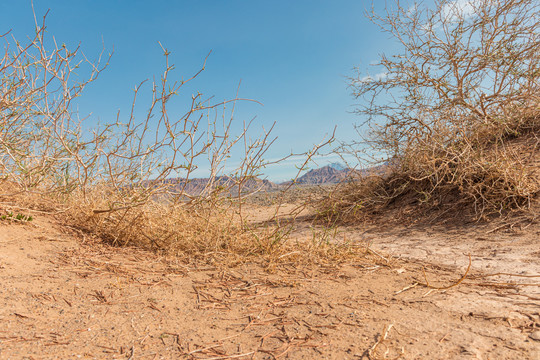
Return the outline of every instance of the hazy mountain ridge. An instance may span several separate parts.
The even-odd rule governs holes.
[[[214,184],[210,184],[211,178],[195,178],[191,179],[175,178],[168,179],[164,182],[173,186],[179,191],[183,190],[186,194],[193,195],[199,195],[208,188],[221,186],[229,189],[231,193],[238,194],[239,184],[234,178],[227,176],[219,176],[214,179]],[[243,193],[257,191],[270,191],[279,189],[279,185],[268,180],[255,177],[242,182],[240,191]]]
[[[348,176],[350,172],[355,170],[345,168],[342,170],[337,169],[330,165],[328,165],[323,167],[315,169],[310,170],[305,174],[299,177],[295,182],[296,184],[305,185],[315,185],[330,184],[334,184],[338,183],[342,181]]]
[[[349,177],[353,178],[358,177],[364,177],[372,174],[379,175],[383,175],[389,170],[389,166],[387,163],[360,170],[349,168],[339,163],[332,163],[332,164],[308,171],[308,172],[297,179],[295,184],[304,185],[313,185],[336,184],[341,182]],[[282,183],[285,184],[290,184],[290,182]]]
[[[338,163],[333,163],[310,171],[299,177],[294,182],[295,185],[327,185],[336,184],[341,182],[350,176],[365,176],[372,173],[381,174],[387,170],[387,165],[381,165],[361,170],[357,170],[346,167]],[[193,195],[198,195],[212,186],[216,187],[220,186],[229,188],[231,193],[238,194],[238,185],[233,177],[225,176],[220,176],[214,179],[214,184],[211,186],[209,178],[195,178],[191,179],[173,178],[165,180],[165,183],[172,185],[179,191],[183,190],[186,194]],[[242,193],[247,193],[255,191],[276,191],[291,184],[293,180],[279,183],[275,183],[269,180],[255,177],[244,182],[241,189]]]

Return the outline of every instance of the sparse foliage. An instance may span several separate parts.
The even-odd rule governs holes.
[[[186,84],[194,79],[204,70],[204,66],[189,79],[180,81],[170,80],[174,67],[169,61],[170,53],[164,47],[165,68],[160,77],[151,83],[151,95],[146,114],[141,117],[137,104],[139,94],[145,82],[136,87],[131,112],[126,115],[119,113],[114,121],[97,125],[84,121],[74,110],[75,101],[106,67],[111,55],[102,63],[102,54],[92,63],[78,48],[71,50],[46,37],[45,15],[41,24],[36,21],[35,36],[24,45],[6,33],[0,38],[4,43],[5,51],[0,61],[0,173],[13,186],[3,196],[12,196],[20,192],[52,196],[62,201],[69,209],[63,216],[82,228],[99,233],[113,244],[137,244],[160,248],[170,246],[175,233],[188,226],[200,236],[200,241],[208,241],[204,233],[213,221],[222,224],[223,209],[217,210],[233,192],[241,199],[246,193],[257,190],[256,185],[246,188],[245,184],[257,176],[265,164],[264,155],[272,141],[271,130],[254,139],[248,134],[251,122],[246,123],[240,134],[232,134],[234,107],[239,98],[216,102],[198,92],[191,96],[190,106],[184,114],[172,114],[169,109],[175,98],[180,96]],[[225,163],[233,149],[241,146],[244,150],[244,162],[229,176],[224,176]],[[209,179],[193,193],[187,190],[194,173],[205,160],[209,169]],[[175,230],[170,218],[180,223]],[[231,218],[239,212],[229,211]]]
[[[0,216],[0,220],[14,221],[21,222],[29,222],[33,221],[33,217],[30,215],[28,215],[20,213],[14,213],[10,211],[5,214]]]
[[[75,110],[77,99],[108,65],[111,55],[91,61],[77,48],[73,50],[48,38],[44,16],[40,24],[36,18],[35,35],[24,44],[11,37],[9,32],[0,36],[5,50],[0,59],[0,196],[9,205],[20,207],[21,197],[31,194],[33,198],[21,200],[35,208],[37,197],[41,205],[46,198],[50,208],[56,208],[62,219],[71,226],[115,245],[124,246],[134,245],[207,261],[218,259],[237,261],[260,256],[273,261],[288,253],[297,254],[290,247],[301,245],[287,243],[287,236],[293,226],[291,222],[279,225],[277,209],[272,222],[251,224],[243,215],[243,198],[258,191],[263,182],[258,177],[264,167],[270,164],[264,158],[274,139],[271,134],[274,125],[253,138],[252,121],[247,121],[238,133],[234,133],[233,121],[237,101],[254,101],[237,97],[217,103],[198,92],[189,98],[187,110],[180,114],[171,110],[175,99],[184,95],[186,84],[195,80],[205,67],[186,80],[173,81],[174,65],[169,63],[170,52],[162,46],[166,66],[160,76],[149,84],[141,83],[136,87],[132,107],[128,114],[118,113],[113,121],[97,124],[90,119],[81,119]],[[326,245],[317,248],[307,242],[300,253],[309,257],[315,253],[332,253],[340,257],[339,246]],[[232,171],[226,163],[231,153],[243,153],[241,163]],[[207,169],[206,179],[193,182],[197,168],[203,164]],[[306,162],[299,170],[299,174],[312,156],[322,147],[331,142],[332,138],[306,153]],[[140,111],[141,93],[151,94],[144,111]],[[18,218],[22,221],[30,221],[32,217],[7,214],[4,219]]]
[[[460,201],[473,204],[478,215],[526,207],[540,189],[534,161],[538,153],[537,135],[540,126],[540,4],[533,0],[495,0],[461,1],[437,0],[431,8],[422,3],[405,6],[398,1],[382,15],[371,12],[367,16],[399,43],[401,50],[392,56],[382,55],[376,67],[380,72],[373,76],[366,76],[360,72],[350,82],[354,97],[359,101],[356,112],[364,118],[359,130],[369,129],[362,142],[367,142],[371,153],[384,154],[394,172],[383,181],[372,181],[368,191],[365,184],[347,190],[353,198],[341,193],[343,206],[339,211],[351,213],[358,207],[391,202],[403,194],[416,193],[416,201],[436,205],[448,205],[449,194],[457,195]],[[526,144],[517,145],[507,140],[526,134],[532,134]]]

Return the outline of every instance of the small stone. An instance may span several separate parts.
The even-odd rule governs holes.
[[[529,339],[530,337],[531,339],[536,341],[540,341],[540,330],[537,330],[533,332],[529,335]]]

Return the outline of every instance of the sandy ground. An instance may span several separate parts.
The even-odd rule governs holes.
[[[0,359],[399,359],[540,359],[540,230],[537,224],[518,232],[472,225],[453,229],[432,227],[354,228],[340,229],[338,236],[370,244],[374,260],[350,264],[341,268],[305,268],[286,264],[269,273],[256,265],[244,265],[233,269],[197,268],[136,249],[118,249],[96,244],[59,225],[48,216],[36,216],[36,220],[26,224],[0,223]],[[468,253],[472,261],[471,269],[463,282],[446,290],[431,290],[422,285],[427,279],[431,285],[441,287],[452,285],[464,274],[469,262]],[[296,235],[301,237],[309,230],[306,224]],[[513,275],[488,276],[497,273],[508,273]]]

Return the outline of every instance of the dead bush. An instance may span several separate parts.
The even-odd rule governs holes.
[[[237,134],[232,131],[236,103],[253,100],[237,98],[216,102],[200,93],[187,95],[189,104],[186,111],[179,114],[170,110],[175,99],[182,96],[187,83],[194,81],[204,68],[185,80],[173,81],[174,65],[169,63],[170,53],[163,47],[165,66],[163,72],[149,84],[149,98],[144,105],[145,112],[140,111],[140,94],[146,82],[136,87],[131,111],[126,115],[119,113],[114,121],[98,124],[80,116],[76,111],[76,100],[106,67],[111,55],[104,62],[101,55],[92,62],[78,49],[70,49],[46,37],[45,15],[42,22],[35,24],[35,35],[24,44],[6,34],[0,36],[6,50],[0,59],[0,195],[4,208],[25,208],[38,214],[53,213],[63,223],[89,236],[116,246],[136,246],[171,254],[190,260],[231,264],[260,258],[268,263],[283,261],[305,261],[343,259],[350,253],[362,254],[347,244],[333,244],[321,241],[292,242],[288,237],[294,225],[294,220],[280,223],[279,203],[271,221],[254,224],[245,220],[243,204],[245,197],[258,191],[263,182],[258,177],[264,167],[270,164],[263,157],[275,139],[271,137],[272,126],[253,138],[252,123],[248,120]],[[233,171],[225,163],[237,147],[242,154],[240,163]],[[305,154],[306,160],[299,170],[299,174],[315,153],[330,142],[332,137]],[[206,167],[208,175],[205,179],[193,179],[197,167]]]
[[[372,12],[367,16],[401,44],[401,51],[393,56],[383,55],[376,66],[380,73],[367,77],[358,70],[358,76],[349,80],[358,103],[357,113],[365,119],[360,127],[362,140],[343,149],[357,155],[359,146],[367,146],[366,152],[377,155],[391,165],[391,173],[377,179],[360,179],[360,183],[346,185],[329,197],[319,209],[332,218],[349,217],[375,207],[395,203],[401,196],[413,197],[415,203],[438,207],[461,205],[473,209],[476,217],[518,209],[526,209],[540,191],[538,172],[538,136],[540,129],[540,36],[539,32],[540,6],[534,0],[499,0],[461,1],[438,0],[431,8],[419,3],[406,8],[397,1],[383,16]],[[511,141],[522,137],[527,141]]]

